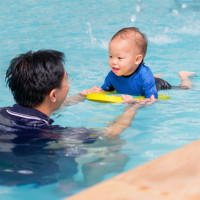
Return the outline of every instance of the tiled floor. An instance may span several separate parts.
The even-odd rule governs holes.
[[[124,173],[117,176],[109,180],[96,185],[78,194],[66,199],[69,200],[186,200],[200,200],[200,139],[190,144],[168,154],[143,165],[137,168]]]

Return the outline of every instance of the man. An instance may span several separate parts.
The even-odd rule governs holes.
[[[40,130],[41,129],[65,129],[56,125],[52,125],[53,121],[49,116],[55,111],[59,109],[65,100],[69,90],[69,86],[67,78],[67,74],[64,68],[64,53],[52,50],[40,50],[34,53],[30,51],[11,60],[11,62],[6,74],[7,83],[17,104],[13,105],[13,107],[2,108],[0,111],[1,118],[0,119],[0,124],[10,124],[11,127],[18,128],[27,128]],[[103,129],[102,132],[105,136],[111,137],[119,135],[127,126],[129,126],[136,112],[135,112],[139,106],[137,105],[126,108],[124,113],[110,126]],[[85,99],[85,96],[78,94],[66,100],[68,103],[71,99],[74,101],[79,101]],[[92,131],[87,129],[86,131],[92,132]]]
[[[49,117],[54,111],[58,110],[61,106],[70,102],[84,100],[85,96],[78,94],[66,99],[69,90],[69,86],[67,77],[67,73],[64,68],[64,53],[52,50],[40,50],[36,52],[30,51],[24,54],[22,54],[11,60],[10,65],[7,71],[6,76],[7,83],[11,91],[16,102],[12,107],[8,107],[0,108],[0,142],[2,148],[0,152],[0,184],[7,185],[14,185],[31,184],[41,185],[56,182],[59,174],[63,179],[70,179],[77,171],[77,163],[74,158],[86,152],[81,147],[77,147],[77,140],[81,143],[92,143],[97,140],[99,136],[114,137],[120,134],[123,130],[129,126],[139,106],[135,105],[127,107],[124,113],[120,116],[109,126],[98,131],[93,129],[82,128],[62,127],[53,124],[53,120]],[[68,142],[63,151],[56,151],[59,146],[59,142],[63,139]],[[60,157],[61,162],[57,162]]]

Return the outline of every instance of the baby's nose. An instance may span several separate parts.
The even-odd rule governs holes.
[[[113,58],[112,61],[113,64],[117,64],[118,62],[117,58]]]

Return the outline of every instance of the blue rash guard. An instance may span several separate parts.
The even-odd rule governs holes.
[[[105,81],[101,88],[105,91],[111,91],[115,90],[117,93],[121,93],[126,94],[138,96],[145,96],[145,98],[150,98],[153,94],[155,98],[158,98],[157,89],[156,90],[155,79],[149,67],[145,66],[143,62],[140,65],[134,73],[128,76],[119,76],[115,75],[112,71],[110,71],[105,79]]]

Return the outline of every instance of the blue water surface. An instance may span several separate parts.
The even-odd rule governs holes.
[[[109,71],[108,60],[108,46],[110,38],[120,29],[129,26],[136,26],[148,37],[148,50],[144,63],[151,68],[154,73],[164,73],[163,78],[173,85],[180,85],[180,79],[177,73],[182,70],[195,71],[198,75],[191,79],[195,87],[189,90],[174,90],[163,91],[159,93],[170,95],[171,99],[167,101],[160,101],[150,106],[138,110],[137,114],[130,127],[123,132],[119,138],[106,140],[102,139],[93,144],[72,144],[81,149],[86,153],[76,157],[77,167],[77,172],[71,179],[65,179],[62,174],[68,173],[64,165],[69,165],[65,159],[68,155],[64,147],[72,145],[69,140],[63,139],[61,146],[53,144],[50,150],[54,149],[59,158],[55,161],[60,167],[55,176],[56,181],[50,184],[37,185],[27,184],[20,186],[9,186],[1,183],[0,190],[0,199],[12,200],[31,199],[29,200],[39,199],[59,200],[81,191],[86,188],[123,172],[138,166],[198,139],[200,135],[200,103],[199,99],[200,85],[199,77],[200,71],[199,65],[200,39],[200,0],[151,0],[147,1],[141,0],[128,0],[124,1],[118,0],[78,0],[74,1],[64,0],[23,0],[19,1],[9,0],[0,0],[0,39],[1,43],[0,54],[0,82],[1,90],[0,107],[12,105],[14,101],[5,82],[5,74],[11,58],[30,50],[51,49],[62,51],[66,54],[66,61],[65,68],[74,79],[70,86],[69,96],[96,85],[101,86],[106,75]],[[107,125],[123,112],[125,105],[119,104],[109,104],[86,101],[64,108],[52,116],[56,124],[63,126],[95,128],[99,129]],[[13,144],[0,144],[0,152],[11,151]],[[46,157],[51,159],[51,153]]]

